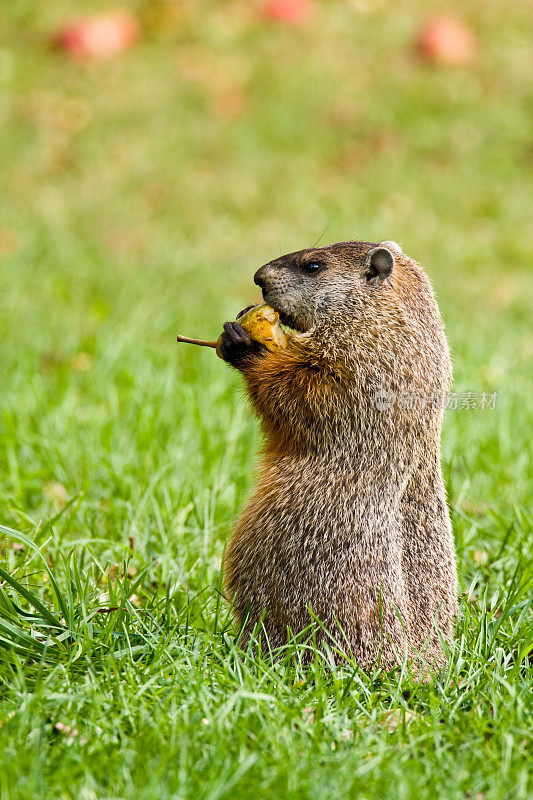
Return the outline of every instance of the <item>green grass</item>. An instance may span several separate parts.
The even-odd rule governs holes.
[[[449,3],[475,27],[482,43],[479,61],[469,69],[430,68],[412,55],[411,42],[427,4],[324,2],[314,22],[300,30],[256,24],[249,2],[135,3],[149,34],[136,50],[106,64],[79,65],[48,50],[45,34],[80,4],[12,0],[0,14],[0,85],[2,180],[0,195],[0,720],[0,798],[138,799],[421,798],[525,799],[531,796],[531,570],[533,542],[529,505],[533,484],[529,445],[533,415],[531,407],[532,183],[531,10],[523,2]],[[228,607],[220,600],[220,562],[231,523],[250,490],[259,437],[235,376],[211,352],[175,345],[176,332],[215,338],[223,321],[258,296],[250,278],[259,264],[292,249],[349,238],[394,239],[426,266],[436,289],[453,351],[457,391],[499,392],[495,410],[450,410],[443,433],[443,458],[458,554],[462,601],[456,643],[446,670],[424,685],[414,685],[407,670],[363,676],[353,665],[335,669],[317,655],[309,671],[297,666],[302,647],[291,643],[281,663],[237,647]]]

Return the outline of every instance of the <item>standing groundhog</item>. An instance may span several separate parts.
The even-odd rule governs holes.
[[[294,252],[271,261],[257,271],[253,280],[262,288],[264,301],[279,312],[282,323],[295,330],[285,351],[268,352],[235,322],[225,324],[221,342],[221,357],[242,372],[253,407],[262,422],[265,444],[258,484],[236,526],[225,555],[225,591],[247,640],[261,615],[270,647],[276,648],[287,642],[287,632],[300,633],[316,615],[330,635],[318,628],[318,640],[334,641],[364,669],[380,664],[387,669],[408,657],[436,667],[445,661],[441,639],[452,641],[457,589],[454,547],[440,464],[440,437],[444,403],[451,382],[451,363],[440,314],[429,282],[422,268],[393,242],[372,243],[353,241]]]

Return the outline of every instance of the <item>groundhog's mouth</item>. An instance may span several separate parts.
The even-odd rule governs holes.
[[[298,332],[305,332],[304,328],[298,325],[296,320],[289,314],[280,310],[280,309],[274,306],[274,310],[279,314],[280,321],[283,326],[291,329]]]

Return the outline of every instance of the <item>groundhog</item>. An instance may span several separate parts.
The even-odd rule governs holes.
[[[225,590],[246,643],[259,620],[272,650],[287,643],[288,632],[299,635],[314,619],[318,644],[327,642],[338,659],[349,657],[366,670],[379,666],[388,669],[407,660],[438,668],[445,660],[443,642],[452,642],[457,601],[457,584],[454,545],[440,464],[440,436],[444,407],[451,380],[451,361],[439,311],[426,273],[393,242],[350,241],[293,252],[269,262],[256,271],[254,281],[262,290],[264,302],[278,311],[282,323],[293,330],[286,350],[269,353],[235,322],[224,324],[220,355],[242,373],[251,403],[261,422],[265,443],[257,486],[234,529],[224,558]]]

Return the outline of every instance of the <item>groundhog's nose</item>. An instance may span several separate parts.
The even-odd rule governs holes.
[[[266,268],[262,267],[255,273],[254,278],[254,283],[262,289],[264,289],[266,285],[266,280],[265,269]]]

